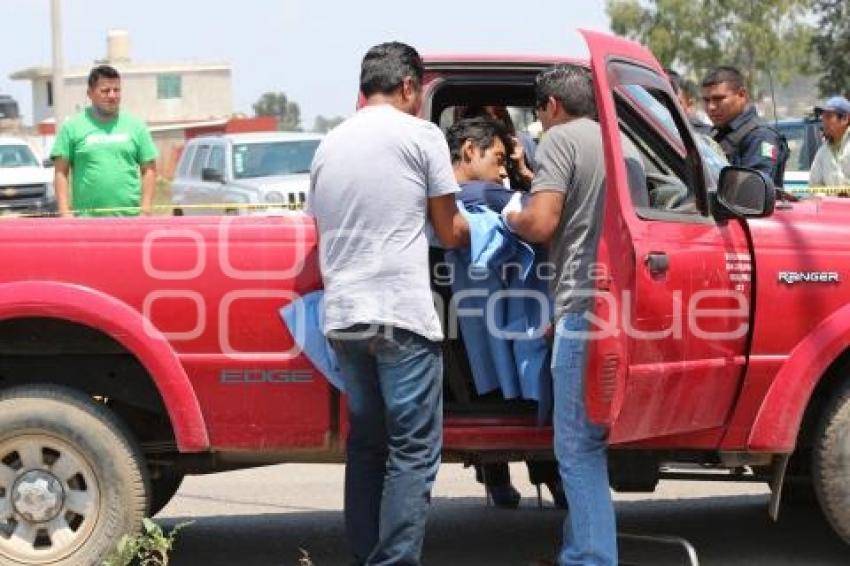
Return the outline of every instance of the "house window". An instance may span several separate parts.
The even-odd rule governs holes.
[[[162,74],[157,76],[157,95],[158,99],[168,99],[181,98],[182,94],[182,76],[175,74]]]
[[[48,80],[46,83],[47,107],[53,107],[53,88],[52,81]]]

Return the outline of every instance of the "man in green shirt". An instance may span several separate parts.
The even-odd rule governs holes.
[[[59,131],[51,154],[55,165],[55,187],[58,211],[61,216],[131,216],[151,213],[156,177],[155,161],[157,153],[149,132],[142,121],[120,110],[121,88],[120,76],[117,70],[107,65],[99,65],[89,73],[87,94],[91,101],[91,106],[66,120]],[[69,172],[72,179],[69,199]]]

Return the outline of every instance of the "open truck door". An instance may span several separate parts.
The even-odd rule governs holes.
[[[715,182],[716,173],[709,170],[663,69],[648,50],[632,41],[583,30],[589,50],[606,166],[606,200],[600,251],[595,308],[596,326],[605,330],[590,340],[585,392],[589,418],[611,427],[610,442],[619,443],[698,433],[708,447],[717,445],[739,389],[746,360],[752,260],[742,220],[716,220],[709,211],[708,188]],[[634,144],[642,160],[624,158],[623,144]]]

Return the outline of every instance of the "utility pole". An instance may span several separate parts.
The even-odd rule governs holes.
[[[63,118],[62,112],[64,99],[64,70],[62,40],[61,17],[61,0],[51,0],[51,26],[52,48],[52,99],[56,132],[58,132]]]

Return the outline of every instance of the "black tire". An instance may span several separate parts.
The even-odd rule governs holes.
[[[140,451],[122,422],[108,409],[80,392],[60,386],[22,386],[0,392],[0,464],[0,509],[7,515],[0,518],[0,564],[13,566],[45,564],[52,566],[74,566],[100,564],[111,552],[122,535],[138,530],[146,509],[148,489],[147,474]],[[9,535],[9,528],[19,534]]]
[[[184,216],[184,212],[182,208],[174,208],[173,211],[173,216]]]
[[[150,478],[151,494],[149,516],[152,517],[159,513],[170,501],[174,496],[178,490],[184,478],[184,474],[175,470],[170,466],[164,466],[151,471]]]
[[[819,424],[812,455],[813,481],[817,498],[823,513],[834,530],[845,542],[850,543],[850,506],[846,505],[850,497],[850,383],[847,383],[836,392],[827,407]]]

